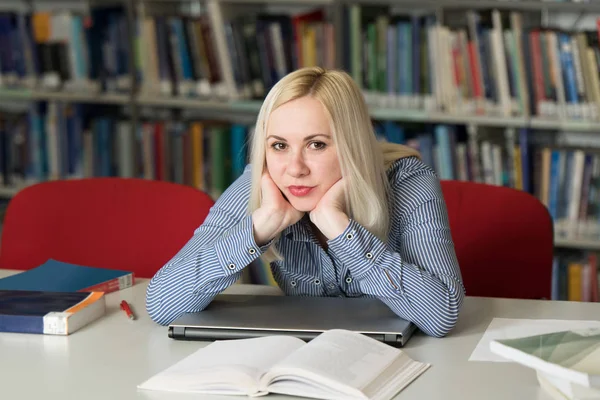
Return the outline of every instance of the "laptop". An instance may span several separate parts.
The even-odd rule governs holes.
[[[332,297],[242,295],[218,295],[203,312],[184,314],[168,325],[168,336],[173,339],[186,340],[218,340],[252,338],[269,335],[290,335],[308,341],[329,329],[343,329],[358,332],[393,346],[404,346],[416,328],[414,324],[397,316],[380,299],[364,297],[350,298]]]

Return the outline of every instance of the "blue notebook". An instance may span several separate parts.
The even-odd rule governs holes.
[[[90,292],[94,291],[108,293],[130,287],[134,284],[135,277],[133,272],[75,265],[51,259],[37,267],[11,276],[0,279],[0,290],[18,290],[64,292]]]
[[[106,306],[104,294],[100,292],[87,293],[83,292],[50,292],[15,290],[0,290],[0,332],[25,333],[65,335],[72,333],[104,315],[106,311]]]

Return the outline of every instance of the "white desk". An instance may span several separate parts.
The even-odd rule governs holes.
[[[208,343],[178,341],[167,338],[167,328],[151,322],[144,308],[146,280],[129,289],[107,295],[107,315],[67,337],[43,335],[0,333],[0,399],[47,399],[54,400],[133,399],[229,399],[233,397],[198,396],[140,391],[135,386]],[[417,332],[404,349],[414,359],[431,363],[432,367],[398,395],[398,400],[407,399],[550,399],[539,387],[533,370],[511,363],[468,362],[468,359],[493,317],[520,318],[600,319],[600,304],[477,298],[467,298],[457,326],[448,337],[438,340]],[[130,322],[118,306],[121,299],[129,301],[138,319]],[[232,287],[233,292],[247,292],[258,287]],[[283,396],[269,395],[268,400],[292,399]],[[0,271],[0,277],[10,275],[9,271]],[[272,294],[274,288],[267,288]]]

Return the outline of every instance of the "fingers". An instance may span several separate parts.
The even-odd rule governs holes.
[[[261,181],[261,187],[262,201],[263,203],[268,202],[266,203],[274,202],[277,198],[277,196],[280,196],[280,192],[278,188],[270,176],[268,172],[265,171],[262,176]]]

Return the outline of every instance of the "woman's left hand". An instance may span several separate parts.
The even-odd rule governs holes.
[[[328,190],[309,214],[311,222],[330,240],[340,235],[346,228],[350,222],[346,213],[345,194],[345,182],[343,178],[339,180]]]

